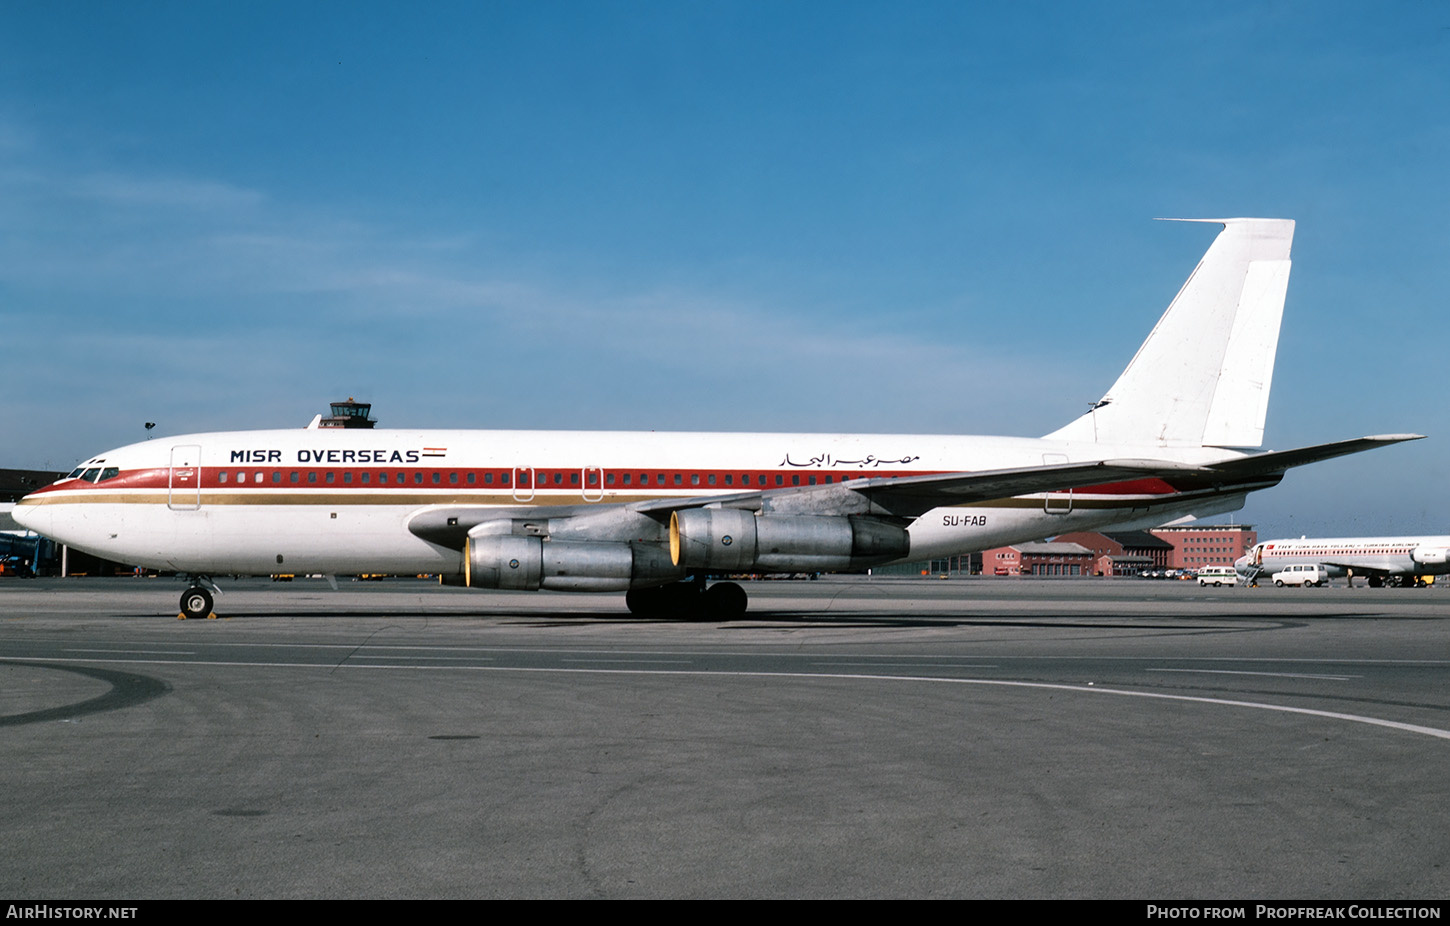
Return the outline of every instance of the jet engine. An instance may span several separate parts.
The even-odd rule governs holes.
[[[533,536],[482,534],[469,536],[464,551],[464,584],[471,587],[519,590],[620,591],[639,586],[657,585],[682,578],[685,573],[667,561],[658,545],[617,542],[560,541]]]
[[[731,572],[805,572],[853,569],[904,558],[909,553],[910,539],[905,528],[872,518],[855,516],[759,516],[743,509],[699,509],[680,510],[672,514],[670,525],[670,557],[675,566]]]
[[[1450,550],[1444,547],[1429,547],[1422,546],[1414,548],[1411,552],[1411,559],[1414,563],[1422,565],[1443,565],[1450,561]]]

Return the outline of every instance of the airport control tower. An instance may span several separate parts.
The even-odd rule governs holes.
[[[322,428],[375,428],[376,421],[370,418],[371,404],[357,402],[350,396],[346,401],[330,403],[331,416],[322,418],[318,425]]]

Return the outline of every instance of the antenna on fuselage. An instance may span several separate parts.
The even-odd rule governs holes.
[[[144,428],[147,433],[146,436],[148,440],[151,438],[150,432],[155,428],[156,424],[155,422],[144,422]]]

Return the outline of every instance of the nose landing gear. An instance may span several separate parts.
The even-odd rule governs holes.
[[[193,576],[189,578],[190,586],[181,596],[179,619],[215,619],[217,615],[213,612],[215,587],[204,576]]]

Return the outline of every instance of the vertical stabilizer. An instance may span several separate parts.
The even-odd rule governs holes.
[[[1261,445],[1289,271],[1294,224],[1293,220],[1237,218],[1180,220],[1218,223],[1225,226],[1113,387],[1087,414],[1046,437],[1054,439],[1175,446],[1257,447]]]

